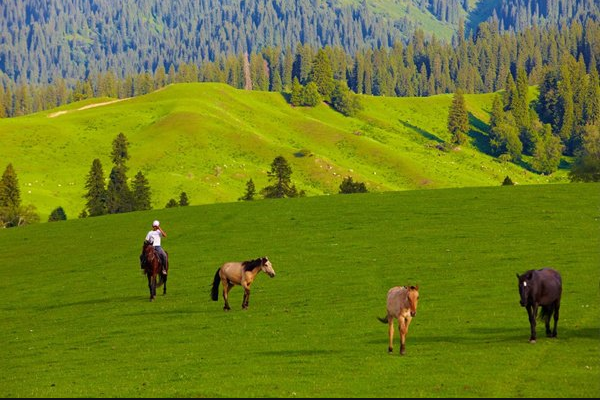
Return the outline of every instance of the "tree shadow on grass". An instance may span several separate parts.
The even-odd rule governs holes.
[[[437,136],[429,132],[424,130],[417,126],[413,125],[408,122],[400,120],[399,122],[406,127],[411,129],[425,138],[429,140],[435,141],[440,143],[444,143],[444,140],[441,139]]]
[[[481,120],[473,115],[472,113],[468,113],[469,123],[474,129],[471,129],[468,134],[472,139],[472,144],[481,152],[487,154],[491,154],[491,149],[489,143],[489,138],[484,132],[489,132],[489,125],[485,123]]]

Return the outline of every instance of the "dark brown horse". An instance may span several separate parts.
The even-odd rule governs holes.
[[[521,275],[516,274],[519,282],[520,305],[526,308],[530,324],[530,343],[536,343],[536,321],[539,306],[541,306],[540,320],[544,320],[545,326],[546,336],[554,338],[557,336],[557,328],[562,290],[562,279],[559,272],[550,268],[544,268],[537,270],[529,270]],[[554,321],[553,329],[550,331],[550,320],[553,315]]]
[[[163,287],[163,295],[166,294],[167,288],[167,274],[162,273],[163,268],[160,256],[155,250],[151,242],[145,240],[142,249],[142,264],[144,272],[147,277],[150,294],[150,301],[154,300],[156,296],[156,289],[162,285]],[[168,260],[164,268],[167,273],[168,271]]]
[[[398,324],[401,344],[400,351],[400,355],[404,355],[406,350],[405,345],[408,329],[412,319],[416,315],[419,296],[419,286],[397,286],[390,289],[387,294],[387,301],[386,306],[387,310],[387,314],[386,318],[377,318],[384,323],[388,323],[388,329],[389,343],[388,352],[393,354],[394,323],[394,319],[398,319]]]
[[[211,297],[213,301],[218,301],[218,286],[221,281],[223,288],[224,310],[230,310],[230,306],[228,300],[228,294],[232,287],[236,285],[241,285],[244,289],[244,295],[242,305],[242,309],[248,309],[250,293],[250,286],[259,272],[263,271],[271,277],[275,277],[275,272],[270,261],[265,257],[242,262],[228,262],[222,265],[216,272],[214,276],[211,292]]]

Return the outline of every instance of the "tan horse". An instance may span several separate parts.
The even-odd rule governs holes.
[[[271,277],[275,277],[275,272],[270,261],[267,257],[263,257],[252,260],[241,262],[228,262],[224,264],[216,271],[213,282],[211,292],[211,297],[213,301],[218,301],[218,287],[220,282],[222,282],[223,288],[224,310],[230,310],[228,299],[228,294],[233,286],[240,285],[244,288],[244,295],[242,305],[243,310],[248,308],[250,293],[250,287],[256,276],[262,270]]]
[[[389,329],[389,343],[388,352],[393,354],[394,319],[398,320],[399,331],[401,340],[400,355],[405,355],[405,345],[407,332],[412,319],[416,314],[418,301],[419,297],[418,286],[399,286],[389,289],[387,296],[387,318],[377,318],[384,323],[388,323]]]

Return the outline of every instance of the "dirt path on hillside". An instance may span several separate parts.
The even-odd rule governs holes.
[[[48,115],[48,118],[52,118],[74,111],[78,111],[87,109],[106,105],[111,104],[125,100],[130,99],[128,98],[124,98],[122,99],[118,99],[105,102],[91,104],[84,106],[81,107],[75,110],[65,110],[52,113]]]

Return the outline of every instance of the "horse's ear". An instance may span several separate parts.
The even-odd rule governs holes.
[[[520,278],[520,276],[517,272],[516,275],[519,280]]]

